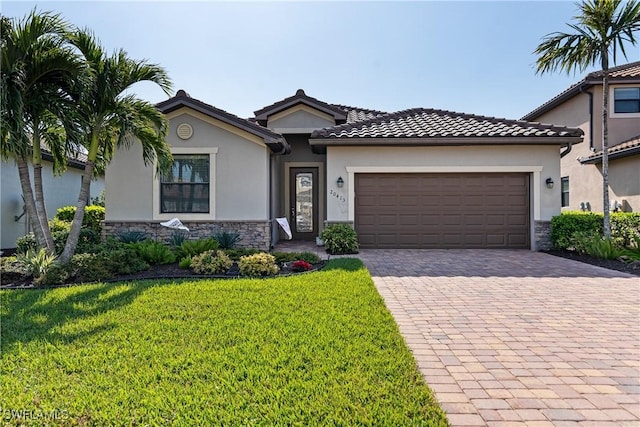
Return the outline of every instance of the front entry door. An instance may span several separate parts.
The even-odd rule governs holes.
[[[314,240],[318,233],[318,168],[308,167],[304,168],[290,168],[290,194],[289,219],[292,231],[292,238],[298,240]]]

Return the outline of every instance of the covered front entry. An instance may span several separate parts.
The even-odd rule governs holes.
[[[530,248],[530,215],[529,174],[525,173],[357,173],[355,177],[355,226],[362,248]]]
[[[318,236],[319,226],[319,202],[318,198],[319,192],[318,167],[291,167],[289,170],[289,218],[293,239],[298,240],[313,240]]]

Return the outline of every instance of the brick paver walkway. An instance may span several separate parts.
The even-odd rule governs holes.
[[[527,251],[454,250],[364,250],[359,256],[368,267],[378,288],[414,355],[424,377],[435,393],[453,426],[640,426],[640,278],[544,254]]]

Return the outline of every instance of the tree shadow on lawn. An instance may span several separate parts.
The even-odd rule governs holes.
[[[60,331],[64,326],[79,320],[88,320],[109,311],[116,310],[132,303],[136,298],[150,287],[153,283],[135,283],[127,285],[117,286],[110,284],[87,285],[82,291],[77,287],[36,290],[13,290],[3,292],[1,296],[0,312],[2,316],[0,335],[0,349],[3,353],[17,344],[25,344],[34,340],[41,340],[52,343],[60,342],[66,344],[72,343],[114,328],[114,324],[101,323],[90,327],[83,326],[82,331],[66,333]]]

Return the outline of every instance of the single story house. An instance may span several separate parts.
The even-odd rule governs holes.
[[[563,210],[603,211],[602,142],[602,70],[589,74],[580,81],[526,115],[521,119],[577,127],[583,130],[587,143],[579,145],[561,157],[561,202]],[[615,211],[640,212],[640,62],[633,62],[610,69],[609,109],[608,118],[608,140],[610,208]]]
[[[157,176],[152,168],[143,165],[139,146],[117,151],[106,173],[107,199],[105,229],[110,235],[129,230],[141,230],[156,238],[166,238],[173,232],[159,224],[176,216],[190,229],[191,237],[209,236],[220,230],[240,232],[245,246],[267,249],[285,236],[273,219],[285,216],[290,223],[293,239],[313,240],[328,223],[346,223],[354,225],[362,248],[545,248],[548,244],[549,220],[560,212],[560,149],[581,143],[583,132],[579,129],[422,108],[410,109],[391,113],[324,102],[299,90],[293,95],[256,111],[253,118],[244,119],[198,100],[179,90],[175,96],[156,105],[170,121],[168,140],[175,158],[172,172]]]
[[[13,160],[0,162],[0,247],[4,250],[16,248],[16,240],[31,231],[28,216],[25,210],[18,170]],[[44,151],[42,173],[44,194],[47,213],[50,218],[54,217],[58,208],[71,205],[75,206],[78,199],[86,157],[80,153],[76,158],[68,158],[68,168],[62,176],[54,176],[51,155]],[[99,197],[105,187],[104,177],[99,177],[91,182],[91,198]],[[33,169],[30,170],[33,184]]]

